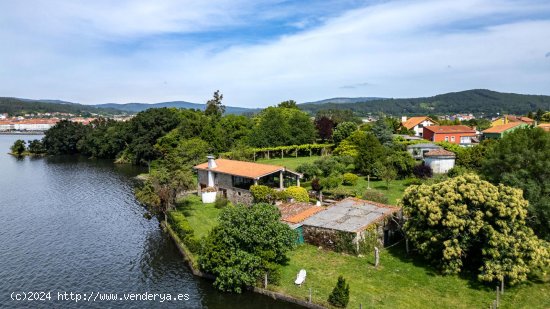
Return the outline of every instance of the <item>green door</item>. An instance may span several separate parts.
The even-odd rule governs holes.
[[[304,242],[303,231],[302,226],[299,227],[295,229],[297,231],[298,235],[297,240],[297,244],[303,244]]]

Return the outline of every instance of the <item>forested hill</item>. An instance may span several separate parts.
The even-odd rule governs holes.
[[[184,101],[172,101],[172,102],[150,103],[126,103],[124,104],[112,103],[93,105],[101,108],[113,108],[121,110],[135,113],[146,110],[152,108],[173,107],[177,108],[192,109],[204,110],[206,108],[206,104],[193,103]],[[252,109],[240,107],[226,106],[225,111],[228,114],[239,114],[259,112],[259,109]]]
[[[32,113],[52,113],[56,112],[63,113],[67,113],[84,115],[88,113],[92,113],[104,115],[112,115],[125,113],[123,111],[111,108],[101,108],[85,105],[61,101],[51,100],[33,100],[5,97],[0,97],[0,113],[7,113],[11,115],[18,115]]]
[[[345,109],[352,110],[357,114],[362,115],[381,112],[394,116],[405,115],[446,114],[464,113],[468,113],[492,115],[498,113],[521,114],[525,114],[531,111],[533,112],[539,109],[546,110],[550,110],[550,96],[536,95],[526,95],[511,93],[503,93],[481,89],[475,89],[438,95],[431,97],[399,99],[383,99],[364,102],[353,103],[299,104],[300,108],[313,114],[322,109]]]

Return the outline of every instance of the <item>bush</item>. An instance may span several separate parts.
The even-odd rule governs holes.
[[[221,196],[217,198],[214,204],[214,207],[218,209],[221,209],[227,207],[230,203],[228,199],[222,196]]]
[[[372,189],[367,189],[363,195],[363,199],[367,200],[384,204],[388,204],[388,197],[383,194],[382,192]]]
[[[333,198],[340,199],[347,198],[345,197],[356,196],[355,191],[348,188],[338,187],[340,188],[335,188],[327,191],[326,193],[330,194]]]
[[[291,197],[287,191],[286,190],[282,190],[280,191],[274,190],[274,199],[278,201],[285,201],[289,198]]]
[[[343,176],[343,184],[348,186],[352,186],[356,185],[360,177],[352,173],[345,173]]]
[[[256,203],[270,203],[274,200],[275,191],[271,188],[264,185],[254,185],[250,187],[250,191],[254,199],[255,204]]]
[[[429,178],[430,178],[433,176],[433,172],[431,167],[427,165],[423,164],[419,164],[421,165],[416,165],[413,169],[413,174],[418,178],[424,179]]]
[[[419,185],[422,184],[422,180],[421,180],[417,178],[409,178],[405,180],[404,183],[405,186],[415,185]]]
[[[455,177],[463,175],[472,171],[462,166],[454,166],[453,168],[448,171],[447,175],[452,178]]]
[[[321,183],[319,178],[314,178],[311,182],[311,186],[313,190],[318,192],[322,190],[323,189],[323,185]]]
[[[191,252],[195,253],[199,252],[201,248],[201,244],[199,240],[195,237],[194,232],[187,219],[182,213],[173,211],[168,213],[168,221],[171,227],[181,240]]]
[[[302,187],[294,186],[290,186],[292,187],[289,187],[285,190],[289,197],[293,198],[295,201],[300,202],[309,202],[309,196],[306,189]]]
[[[341,308],[345,308],[349,302],[349,284],[346,284],[346,282],[344,278],[340,275],[338,279],[337,283],[332,292],[329,296],[328,301],[333,306]]]
[[[308,180],[311,179],[316,176],[320,175],[322,172],[315,164],[311,163],[306,163],[299,165],[296,169],[296,171],[303,174],[304,178],[304,179]]]
[[[321,186],[327,189],[330,189],[338,187],[342,182],[342,180],[340,177],[336,176],[332,176],[321,179],[320,182]]]

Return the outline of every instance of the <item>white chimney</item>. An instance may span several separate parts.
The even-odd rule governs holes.
[[[215,157],[213,155],[209,155],[207,156],[208,162],[208,167],[209,169],[216,168],[217,166],[217,165],[215,161]]]
[[[406,122],[407,120],[407,116],[402,116],[401,118],[401,122]]]
[[[211,169],[216,168],[217,166],[215,161],[215,157],[213,155],[209,155],[207,156],[208,162],[208,168],[207,183],[208,187],[214,187],[215,184],[214,179],[214,174]]]

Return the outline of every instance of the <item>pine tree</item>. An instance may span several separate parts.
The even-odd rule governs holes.
[[[344,278],[340,275],[338,279],[337,283],[332,292],[329,296],[328,301],[331,304],[336,307],[342,308],[346,307],[349,301],[349,284],[346,284],[346,282]]]

